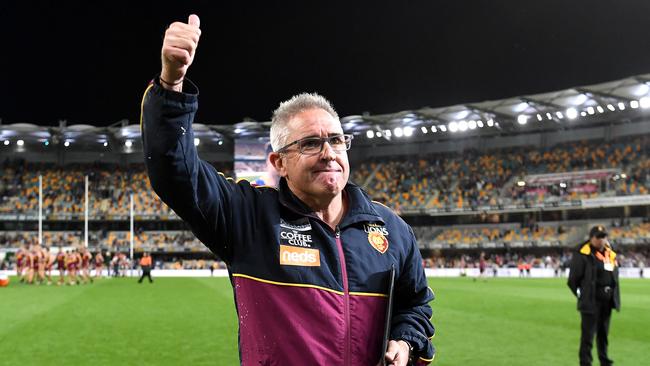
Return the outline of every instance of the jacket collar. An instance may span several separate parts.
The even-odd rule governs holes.
[[[591,246],[589,241],[588,241],[582,245],[579,251],[582,254],[587,255],[591,255],[592,253]],[[609,253],[611,259],[614,259],[617,255],[609,245],[605,248],[608,249]]]
[[[378,222],[385,223],[374,207],[372,202],[366,193],[360,187],[353,183],[348,182],[344,189],[344,194],[348,200],[348,211],[339,224],[341,228],[360,222]],[[303,215],[317,218],[312,209],[295,195],[289,188],[285,178],[281,178],[279,184],[279,200],[284,206],[297,213]]]

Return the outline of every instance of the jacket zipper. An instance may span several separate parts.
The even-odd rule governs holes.
[[[344,366],[348,366],[351,365],[351,335],[349,294],[348,279],[346,266],[339,226],[336,226],[335,231],[335,239],[339,255],[342,277],[344,293],[344,308],[345,330],[345,337]],[[312,218],[323,223],[327,227],[329,226],[315,215],[306,215],[298,211],[281,201],[281,202],[285,207],[298,214]]]
[[[336,227],[335,235],[337,247],[339,254],[344,293],[344,301],[345,333],[345,342],[344,365],[350,365],[351,349],[350,305],[348,281],[347,271],[345,262],[345,258],[343,250],[339,226]]]

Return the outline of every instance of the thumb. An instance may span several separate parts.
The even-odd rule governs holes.
[[[200,20],[198,16],[194,14],[191,14],[188,19],[188,23],[189,25],[193,25],[199,27],[200,27]]]

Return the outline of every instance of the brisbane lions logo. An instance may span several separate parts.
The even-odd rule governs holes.
[[[389,244],[387,239],[388,233],[387,229],[383,225],[369,224],[364,225],[364,230],[368,235],[368,240],[371,246],[382,254],[383,254],[387,251]]]

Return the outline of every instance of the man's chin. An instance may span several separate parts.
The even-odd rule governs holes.
[[[319,182],[317,189],[317,191],[324,195],[329,195],[333,197],[341,193],[342,189],[341,185],[337,182]]]

